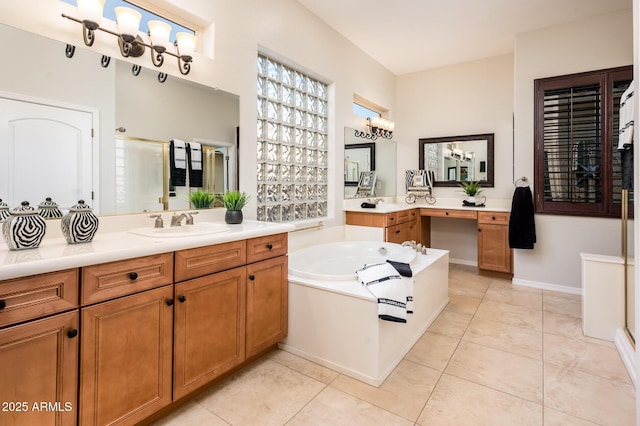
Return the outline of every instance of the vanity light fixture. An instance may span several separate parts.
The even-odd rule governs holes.
[[[367,131],[363,131],[355,130],[355,136],[371,140],[375,140],[379,137],[387,138],[388,139],[392,139],[395,126],[395,122],[380,117],[376,117],[370,118],[370,117],[366,119],[366,125]]]
[[[187,75],[190,71],[197,38],[192,34],[185,32],[177,32],[175,44],[176,53],[166,49],[170,44],[171,25],[161,21],[148,21],[149,30],[148,34],[150,43],[146,43],[138,34],[141,17],[140,13],[133,9],[126,7],[118,7],[114,8],[116,15],[118,32],[114,32],[99,25],[103,16],[104,0],[77,0],[79,19],[62,13],[62,17],[81,23],[83,27],[83,39],[86,46],[92,46],[95,40],[95,31],[99,30],[108,33],[117,37],[121,55],[125,57],[139,57],[144,53],[145,48],[149,48],[154,66],[159,67],[163,66],[165,54],[177,58],[180,74]]]

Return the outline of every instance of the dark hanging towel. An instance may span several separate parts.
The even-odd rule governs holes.
[[[633,148],[628,146],[625,150],[619,151],[621,156],[621,189],[626,190],[633,190],[634,161]]]
[[[199,188],[203,187],[203,161],[202,149],[201,144],[194,142],[190,142],[187,149],[188,159],[189,183],[189,187]]]
[[[523,187],[516,187],[513,197],[511,211],[509,226],[509,244],[511,248],[524,249],[533,249],[536,238],[534,216],[534,208],[531,190],[529,186]]]
[[[173,139],[170,143],[169,153],[170,175],[171,182],[173,186],[186,186],[187,163],[186,150],[186,145],[184,141],[177,140]]]

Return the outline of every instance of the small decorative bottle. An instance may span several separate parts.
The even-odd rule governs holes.
[[[63,216],[61,211],[59,209],[57,203],[53,202],[51,198],[47,197],[43,202],[39,204],[38,209],[38,214],[46,219],[53,218],[60,218]]]
[[[46,225],[45,221],[36,211],[27,201],[22,201],[21,206],[11,210],[10,217],[3,222],[3,236],[10,250],[19,250],[37,248],[45,234],[46,230]]]
[[[1,222],[10,217],[9,206],[0,199],[0,222]]]
[[[93,238],[98,229],[99,220],[89,207],[83,200],[79,200],[78,204],[74,205],[67,214],[64,215],[61,222],[62,231],[68,243],[72,244],[90,242]]]

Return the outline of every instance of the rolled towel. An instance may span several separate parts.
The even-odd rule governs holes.
[[[402,277],[390,263],[383,263],[366,265],[355,272],[359,280],[372,294],[377,299],[378,305],[378,317],[383,320],[406,323],[407,315],[407,309],[406,305],[407,295],[407,289]]]

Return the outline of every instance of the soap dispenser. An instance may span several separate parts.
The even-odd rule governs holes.
[[[93,238],[98,229],[99,222],[97,216],[93,213],[91,208],[83,200],[79,200],[77,204],[72,207],[68,213],[64,215],[61,221],[61,228],[66,240],[70,244],[90,242]]]
[[[46,225],[45,221],[27,201],[23,201],[20,206],[10,211],[10,217],[4,221],[2,226],[3,236],[10,250],[17,250],[37,248],[45,234],[46,230]]]

